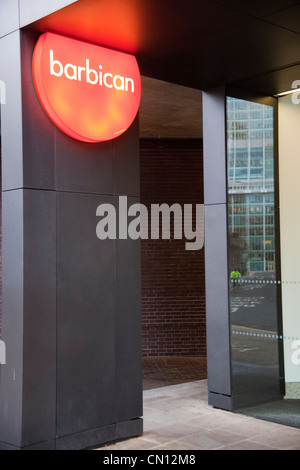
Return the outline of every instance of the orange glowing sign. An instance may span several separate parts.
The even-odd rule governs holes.
[[[45,111],[53,122],[65,133],[75,139],[89,143],[111,140],[121,135],[130,127],[136,116],[139,108],[141,96],[141,80],[138,65],[134,56],[50,33],[45,33],[39,39],[36,45],[33,56],[33,77],[36,90],[41,103]]]

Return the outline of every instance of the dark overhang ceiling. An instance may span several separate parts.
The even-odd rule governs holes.
[[[78,1],[34,23],[30,27],[40,32],[51,31],[130,52],[136,54],[143,75],[194,88],[203,89],[223,83],[230,84],[237,83],[241,86],[250,88],[269,94],[278,93],[291,88],[292,79],[300,79],[294,65],[300,64],[300,2],[289,0],[143,0],[78,0]]]
[[[152,137],[185,138],[202,138],[203,133],[202,124],[202,91],[151,78],[142,76],[142,99],[139,113],[140,133],[140,137]]]

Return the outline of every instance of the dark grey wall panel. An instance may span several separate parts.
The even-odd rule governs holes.
[[[111,195],[116,194],[139,196],[140,190],[138,120],[137,118],[128,131],[116,139],[112,141],[93,144],[89,144],[76,141],[64,134],[58,129],[56,129],[56,186],[58,191],[68,191]]]
[[[122,135],[113,141],[113,149],[115,164],[115,194],[134,196],[140,197],[140,177],[139,154],[139,121],[137,117],[136,119],[130,128]]]
[[[55,218],[55,193],[41,191],[18,190],[3,192],[3,297],[2,322],[3,336],[7,349],[7,364],[1,368],[0,399],[0,442],[6,442],[17,447],[22,447],[55,438],[56,380],[56,289]]]
[[[207,340],[208,389],[211,396],[220,397],[212,403],[231,404],[231,359],[230,336],[229,289],[228,254],[227,190],[226,147],[226,103],[225,88],[221,86],[209,90],[203,93],[203,108],[204,168],[205,225],[205,253],[206,287]],[[223,400],[222,395],[228,398]]]
[[[22,138],[22,101],[21,90],[20,41],[20,32],[17,31],[0,39],[0,80],[4,81],[6,90],[6,104],[1,106],[2,162],[2,190],[21,188],[23,184]]]
[[[55,439],[56,430],[56,328],[56,192],[47,191],[25,190],[24,196],[24,328],[23,365],[24,369],[23,380],[23,431],[24,435],[22,445],[26,446],[45,441]]]
[[[93,447],[97,447],[101,444],[112,443],[116,438],[116,425],[110,425],[96,429],[89,430],[82,433],[65,436],[58,438],[56,444],[56,450],[78,450],[85,449]]]
[[[77,141],[64,134],[58,129],[56,129],[56,184],[57,190],[62,191],[82,192],[86,193],[107,194],[114,195],[114,168],[112,148],[112,142],[106,142],[94,144],[90,144]]]
[[[23,222],[22,218],[23,206],[23,194],[20,190],[2,193],[2,251],[3,255],[2,268],[2,339],[6,344],[6,365],[0,367],[0,441],[19,447],[22,442],[22,409],[23,363]]]
[[[203,115],[204,157],[204,196],[205,204],[225,204],[227,199],[226,184],[227,179],[226,158],[226,132],[225,109],[225,87],[222,86],[203,93]]]
[[[115,403],[115,320],[114,306],[115,240],[100,241],[96,236],[96,210],[99,204],[106,202],[115,204],[114,197],[100,197],[93,195],[59,193],[57,197],[57,271],[58,280],[57,293],[57,350],[58,354],[57,411],[58,436],[76,433],[105,426],[116,422]]]
[[[23,167],[23,184],[25,188],[48,189],[55,189],[55,127],[42,108],[35,91],[32,75],[32,56],[34,47],[38,36],[32,34],[27,31],[21,31],[21,38],[22,64],[22,93],[23,115]]]
[[[142,356],[141,333],[141,278],[140,255],[140,240],[136,241],[130,239],[126,240],[117,240],[116,257],[116,397],[117,415],[118,421],[123,421],[142,416]],[[128,198],[128,206],[140,202],[135,198]]]
[[[209,405],[214,406],[212,407],[218,408],[229,411],[233,411],[233,400],[231,396],[227,396],[222,394],[217,394],[209,392],[208,401]]]
[[[10,33],[18,29],[19,27],[19,4],[18,0],[1,0],[0,5],[1,12],[0,19],[0,37]]]
[[[20,4],[20,26],[22,27],[48,15],[77,1],[79,0],[45,0],[41,1],[31,0],[19,0]]]
[[[123,440],[128,438],[129,437],[135,437],[141,435],[143,432],[143,420],[141,419],[134,419],[129,421],[119,422],[116,425],[116,440]]]
[[[227,241],[227,209],[226,205],[205,206],[205,243],[206,277],[206,295],[207,317],[207,351],[208,373],[208,386],[209,392],[217,393],[227,395],[231,395],[231,372],[230,349],[230,326],[228,292],[229,282],[228,264]]]

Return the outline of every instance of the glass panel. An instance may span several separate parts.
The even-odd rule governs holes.
[[[279,343],[281,339],[278,322],[278,289],[279,283],[276,273],[276,228],[274,183],[274,107],[227,96],[227,134],[229,253],[232,367],[234,407],[237,408],[275,399],[281,396],[280,388]]]
[[[284,402],[293,406],[293,421],[300,428],[300,311],[300,246],[299,242],[300,224],[299,202],[300,194],[299,176],[300,166],[300,146],[299,137],[300,115],[300,107],[294,99],[296,95],[286,95],[278,99],[279,123],[279,158],[280,180],[280,209],[281,231],[281,262],[282,284],[282,302],[285,364],[285,374],[286,394]]]

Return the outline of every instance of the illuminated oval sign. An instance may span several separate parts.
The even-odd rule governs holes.
[[[134,56],[50,33],[45,33],[39,39],[36,45],[33,56],[33,78],[37,94],[45,111],[53,122],[66,134],[77,140],[90,143],[110,140],[119,136],[127,130],[135,119],[139,108],[141,96],[141,79],[137,62]]]

